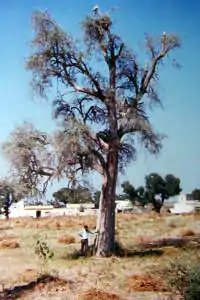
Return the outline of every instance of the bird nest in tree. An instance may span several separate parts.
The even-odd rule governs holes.
[[[87,18],[84,23],[84,25],[86,36],[90,37],[91,40],[95,41],[103,39],[105,31],[106,32],[111,27],[112,23],[112,22],[109,16],[105,15],[103,15],[97,18]]]

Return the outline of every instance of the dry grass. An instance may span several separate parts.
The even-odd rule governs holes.
[[[20,246],[19,241],[18,243],[16,235],[12,234],[3,234],[5,235],[0,235],[0,249],[12,249],[19,248]]]
[[[31,269],[26,269],[17,276],[19,276],[19,280],[22,282],[30,282],[36,279],[38,274],[36,269],[33,269],[29,268]]]
[[[13,228],[18,227],[18,228],[47,229],[57,229],[57,230],[61,229],[65,229],[73,227],[82,227],[87,224],[89,228],[93,229],[96,225],[96,217],[94,216],[80,216],[76,217],[72,216],[61,216],[63,217],[47,218],[36,219],[30,218],[21,218],[15,219],[11,221],[13,226]]]
[[[17,299],[30,300],[34,299],[55,300],[69,299],[92,300],[100,299],[127,300],[137,300],[164,299],[164,292],[167,288],[162,278],[157,275],[172,261],[186,253],[188,258],[188,263],[196,256],[200,245],[200,217],[191,215],[179,216],[158,216],[154,213],[141,215],[123,214],[117,215],[116,229],[117,239],[123,247],[125,256],[99,259],[93,257],[87,258],[76,256],[77,259],[72,259],[71,253],[79,253],[80,247],[78,233],[86,223],[92,231],[96,226],[96,216],[69,216],[35,219],[27,218],[15,219],[7,221],[1,221],[0,228],[0,245],[6,241],[6,248],[0,248],[0,279],[12,295],[10,289],[18,295]],[[50,249],[54,251],[54,256],[48,263],[47,273],[63,279],[57,280],[53,279],[47,282],[39,281],[35,279],[40,269],[38,258],[34,251],[37,239],[47,242]],[[20,248],[13,249],[8,244],[17,242]],[[187,232],[186,237],[180,235],[189,230],[195,232],[195,236]],[[1,299],[10,299],[6,294]],[[90,245],[92,244],[93,236],[91,236]],[[187,248],[187,242],[192,244]],[[184,240],[186,244],[180,244]]]
[[[0,249],[13,249],[20,248],[20,245],[17,241],[13,240],[4,240],[0,242]]]
[[[194,234],[196,233],[192,230],[187,228],[182,230],[181,229],[180,236],[183,237],[188,237],[196,235]]]
[[[8,240],[12,240],[17,238],[16,235],[10,234],[11,235],[7,235],[3,234],[5,235],[0,235],[0,241]]]
[[[143,274],[141,275],[134,275],[126,279],[126,286],[131,290],[141,292],[153,292],[151,291],[158,292],[165,292],[167,291],[167,287],[165,281],[161,278],[158,277],[154,275],[148,274]]]
[[[122,300],[122,298],[115,294],[111,293],[110,293],[96,289],[91,289],[82,293],[78,296],[78,300]]]
[[[59,243],[66,244],[71,244],[75,243],[75,239],[74,236],[66,235],[62,235],[64,236],[60,236],[58,240]]]
[[[140,235],[136,236],[134,240],[136,244],[140,245],[153,243],[154,241],[154,239],[150,236],[145,236]]]

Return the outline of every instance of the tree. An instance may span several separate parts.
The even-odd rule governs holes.
[[[169,198],[177,195],[180,194],[181,190],[180,185],[180,179],[176,178],[175,176],[170,174],[165,176],[164,180],[160,175],[156,173],[152,173],[152,174],[147,175],[145,179],[145,186],[147,201],[151,203],[152,203],[153,206],[155,211],[159,213],[163,205],[164,201],[165,200]]]
[[[100,195],[101,197],[101,191],[98,190],[94,192],[93,200],[95,205],[95,208],[98,209],[99,209]]]
[[[180,184],[180,180],[172,175],[170,174],[165,176],[164,180],[159,174],[155,173],[151,173],[145,177],[145,187],[141,186],[137,188],[136,188],[127,181],[122,184],[123,190],[129,200],[134,204],[137,202],[144,206],[150,202],[153,206],[154,210],[159,213],[163,205],[164,201],[165,200],[169,198],[179,194],[181,191]]]
[[[61,120],[62,125],[51,141],[54,149],[55,157],[50,155],[51,159],[56,162],[54,170],[50,169],[47,163],[38,158],[39,162],[35,165],[35,156],[42,143],[45,150],[44,158],[49,149],[46,136],[32,140],[33,153],[30,148],[26,151],[33,161],[28,160],[22,177],[32,187],[42,182],[42,177],[46,177],[46,182],[53,178],[67,176],[72,181],[79,172],[85,173],[94,170],[102,176],[102,185],[99,209],[100,213],[97,223],[97,229],[99,233],[97,249],[97,255],[108,256],[114,251],[115,239],[115,203],[116,185],[118,174],[136,155],[136,141],[140,142],[152,153],[158,153],[161,148],[161,141],[163,136],[155,132],[148,117],[149,109],[154,104],[160,104],[160,99],[157,92],[157,86],[159,75],[160,67],[165,57],[176,48],[180,46],[179,38],[173,34],[163,34],[157,38],[146,37],[146,47],[149,57],[149,62],[143,67],[132,50],[127,47],[121,38],[113,31],[113,23],[109,15],[97,13],[93,16],[86,17],[82,24],[84,34],[83,45],[62,29],[52,18],[48,13],[37,12],[33,16],[35,35],[32,45],[33,53],[28,59],[27,68],[33,75],[32,85],[35,91],[44,97],[48,95],[50,89],[57,92],[54,103],[55,117]],[[19,157],[23,157],[22,148]],[[33,183],[30,176],[33,175]]]
[[[147,198],[146,192],[144,187],[142,187],[142,186],[136,189],[129,181],[127,181],[123,183],[122,184],[123,191],[126,197],[127,198],[134,204],[132,205],[136,204],[136,202],[143,206],[144,206],[148,203]]]
[[[85,188],[80,188],[80,187],[78,188],[62,188],[53,194],[53,196],[55,199],[55,201],[61,202],[65,204],[70,203],[86,203],[91,202],[91,195],[89,189]]]
[[[137,198],[137,194],[136,190],[133,185],[131,185],[129,181],[125,181],[127,182],[122,183],[122,185],[121,185],[123,189],[123,191],[127,197],[131,202],[135,204],[136,198]]]
[[[197,200],[199,200],[200,202],[200,189],[194,189],[191,194],[192,194],[192,199]]]
[[[3,152],[5,156],[9,161],[12,167],[12,175],[18,187],[19,193],[25,194],[35,195],[36,192],[40,194],[45,192],[48,184],[55,174],[56,159],[51,150],[50,137],[46,134],[38,130],[30,123],[24,122],[21,126],[17,126],[14,131],[10,135],[8,141],[3,144]]]
[[[0,214],[2,214],[7,218],[5,219],[9,219],[10,209],[11,205],[16,202],[20,199],[19,195],[17,195],[15,187],[12,183],[7,180],[1,180],[0,183]]]

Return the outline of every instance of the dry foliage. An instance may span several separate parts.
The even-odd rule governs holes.
[[[172,221],[173,222],[171,222],[167,225],[171,228],[177,228],[177,224],[176,223]]]
[[[160,277],[154,276],[156,275],[146,274],[142,274],[140,275],[134,275],[126,279],[126,286],[131,290],[141,292],[154,292],[152,291],[161,292],[165,292],[167,291],[167,287],[165,281]]]
[[[75,243],[75,238],[73,236],[67,235],[62,235],[64,236],[60,236],[58,240],[59,243],[66,244],[71,244]]]
[[[16,236],[14,235],[0,235],[0,242],[3,241],[11,240],[16,239]]]
[[[11,249],[20,248],[20,245],[17,241],[13,240],[4,240],[0,242],[0,249]]]
[[[183,229],[180,234],[181,237],[185,237],[194,236],[195,234],[196,233],[192,230],[187,228],[185,229]]]
[[[145,245],[153,243],[154,241],[153,237],[149,236],[145,236],[139,235],[137,236],[136,236],[134,240],[137,244],[141,245]]]
[[[27,269],[25,270],[19,274],[19,279],[20,277],[21,281],[26,282],[30,282],[36,279],[37,275],[37,270],[33,269]]]
[[[25,228],[29,228],[33,229],[37,228],[42,229],[63,229],[76,227],[83,227],[86,223],[90,229],[94,229],[96,225],[96,216],[62,216],[64,217],[54,218],[43,218],[39,219],[27,218],[23,218],[15,220],[13,218],[12,223],[13,227]]]
[[[78,296],[78,300],[122,300],[122,298],[115,294],[106,292],[96,289],[91,289],[87,291],[86,291]]]
[[[179,252],[180,254],[180,249],[178,247],[170,246],[169,247],[165,247],[165,252],[164,250],[165,254],[166,255],[173,256],[178,254]]]

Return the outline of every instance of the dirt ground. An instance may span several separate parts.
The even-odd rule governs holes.
[[[139,300],[180,299],[179,295],[172,291],[168,284],[164,269],[173,261],[182,257],[189,262],[197,258],[200,244],[200,217],[193,215],[178,216],[168,215],[158,216],[154,214],[135,215],[131,214],[118,214],[116,224],[116,255],[109,258],[98,258],[94,256],[86,258],[79,255],[80,241],[78,234],[84,224],[88,224],[91,229],[95,229],[96,217],[72,217],[66,216],[61,218],[27,219],[0,220],[0,299],[16,299],[29,300],[33,299],[86,300]],[[46,246],[42,249],[45,253],[41,259],[41,254],[36,251],[37,241]],[[90,244],[94,241],[91,237]]]

